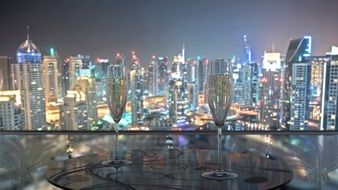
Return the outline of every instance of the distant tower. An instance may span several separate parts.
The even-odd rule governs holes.
[[[17,50],[17,63],[13,65],[14,77],[13,84],[14,88],[20,90],[21,94],[21,98],[22,106],[25,112],[25,126],[26,130],[30,130],[45,129],[46,127],[45,95],[44,87],[43,70],[43,66],[41,63],[41,53],[37,47],[30,39],[29,33],[27,28],[27,39],[21,44]]]
[[[11,71],[11,67],[12,59],[10,57],[6,56],[0,56],[0,90],[10,90],[12,88]]]
[[[143,116],[144,118],[143,109],[143,103],[144,99],[143,95],[144,83],[143,85],[144,70],[139,67],[139,60],[136,55],[135,52],[132,52],[132,61],[129,76],[130,82],[129,80],[130,86],[131,95],[130,97],[132,104],[132,123],[135,124],[139,125],[143,124]]]
[[[79,56],[71,56],[68,60],[67,58],[68,64],[68,73],[69,89],[73,90],[75,86],[76,82],[76,80],[80,75],[80,71],[84,66],[83,59]]]
[[[243,36],[244,44],[244,56],[243,63],[246,64],[251,63],[252,61],[252,54],[249,44],[247,42],[247,36],[245,35]]]
[[[188,78],[187,65],[185,59],[185,48],[183,43],[182,50],[177,56],[174,56],[174,60],[172,64],[171,71],[171,80],[169,81],[168,98],[169,113],[170,117],[176,119],[176,120],[183,119],[185,118],[186,110],[187,112],[189,106],[188,95]]]
[[[153,56],[151,61],[149,65],[148,64],[147,73],[147,88],[150,94],[153,96],[157,95],[158,89],[158,81],[159,77],[158,74],[158,70],[156,62],[156,58],[157,57]]]
[[[168,58],[166,57],[158,57],[158,63],[157,61],[158,68],[158,72],[157,85],[158,83],[157,91],[156,95],[163,95],[165,94],[165,90],[167,86],[169,81],[168,66]]]
[[[59,97],[60,99],[61,93],[59,78],[59,72],[58,68],[60,64],[60,60],[58,56],[58,55],[53,54],[55,55],[43,56],[44,75],[45,91],[46,101],[47,103],[52,101],[56,102]]]

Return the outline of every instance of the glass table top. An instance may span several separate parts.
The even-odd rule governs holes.
[[[0,189],[59,189],[56,185],[77,185],[83,187],[89,187],[93,185],[100,185],[111,184],[111,180],[119,179],[115,186],[120,188],[131,187],[137,189],[157,189],[164,186],[178,189],[194,187],[194,188],[207,189],[211,187],[218,189],[230,186],[236,189],[264,189],[284,183],[283,189],[326,189],[331,190],[338,188],[338,151],[338,135],[223,135],[222,147],[223,164],[227,169],[237,172],[240,176],[237,180],[218,182],[205,179],[200,176],[202,172],[211,170],[217,166],[217,137],[213,134],[187,134],[183,135],[177,134],[131,135],[120,135],[119,140],[121,157],[131,160],[135,163],[127,167],[119,168],[118,172],[112,167],[105,165],[106,161],[112,159],[111,153],[114,149],[115,141],[114,135],[0,135]],[[69,176],[67,172],[75,167],[87,166],[94,166],[89,170],[85,167],[81,171],[73,173]],[[280,179],[280,182],[272,182],[271,179]],[[111,178],[106,181],[102,176]],[[144,182],[152,179],[152,183]],[[172,140],[168,142],[168,135]],[[149,184],[155,185],[153,188]]]
[[[279,187],[284,185],[291,181],[293,173],[286,164],[278,160],[266,158],[252,154],[236,153],[223,154],[223,164],[227,170],[237,173],[239,177],[235,179],[231,180],[216,181],[203,178],[200,174],[204,171],[208,171],[217,168],[216,152],[204,149],[194,149],[183,151],[176,149],[133,149],[122,153],[124,159],[131,160],[133,164],[126,166],[122,166],[117,168],[107,162],[111,159],[113,159],[113,155],[109,153],[102,153],[89,155],[54,163],[49,166],[46,173],[48,181],[58,187],[70,189],[173,189],[198,189],[202,190],[213,189],[269,189]]]

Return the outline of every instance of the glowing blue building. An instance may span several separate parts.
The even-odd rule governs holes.
[[[13,83],[13,87],[18,90],[20,90],[22,106],[25,113],[25,130],[40,130],[46,128],[46,122],[45,99],[44,83],[43,72],[43,66],[41,63],[41,54],[39,50],[35,44],[31,41],[28,32],[27,34],[27,39],[21,44],[17,50],[17,63],[12,65],[14,77]]]

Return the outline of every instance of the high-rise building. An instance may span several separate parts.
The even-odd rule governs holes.
[[[132,52],[132,59],[129,75],[129,79],[130,87],[129,89],[131,93],[130,92],[130,97],[132,105],[131,104],[132,116],[132,122],[133,124],[142,125],[143,123],[144,112],[143,107],[144,95],[143,97],[144,87],[143,79],[144,75],[144,69],[140,68],[139,60],[136,55],[135,52]]]
[[[158,63],[157,61],[158,68],[158,72],[157,85],[158,83],[157,91],[156,95],[165,95],[165,92],[169,81],[168,64],[168,58],[166,57],[158,57]]]
[[[252,62],[252,52],[250,47],[247,41],[247,36],[245,35],[243,36],[244,44],[244,53],[243,60],[243,64],[247,64]]]
[[[61,92],[59,80],[59,73],[58,69],[60,62],[60,58],[56,55],[51,55],[49,56],[43,56],[44,76],[44,81],[45,85],[44,89],[45,91],[46,101],[47,103],[52,101],[56,103],[57,99],[61,97]]]
[[[76,56],[78,57],[72,56],[66,60],[68,65],[68,77],[69,89],[74,89],[77,77],[81,76],[80,75],[80,72],[83,68],[83,60],[81,56]]]
[[[296,130],[300,129],[303,130],[307,127],[303,124],[308,121],[308,113],[309,93],[311,74],[311,66],[307,59],[311,53],[311,36],[304,36],[306,37],[291,40],[286,54],[283,80],[284,84],[283,83],[282,98],[283,103],[282,110],[282,118],[281,123],[286,125],[286,128]],[[303,97],[306,100],[302,100]]]
[[[61,92],[61,97],[65,97],[67,93],[68,90],[70,89],[69,84],[69,59],[67,59],[62,62],[61,71],[61,88],[62,94]]]
[[[18,90],[14,91],[0,91],[0,130],[22,130],[24,127],[24,113],[21,108],[21,101],[20,92],[21,91]]]
[[[293,63],[292,67],[291,94],[291,110],[290,130],[307,130],[307,124],[309,117],[309,102],[310,90],[311,70],[311,66],[309,62],[296,62],[298,63]]]
[[[63,130],[88,130],[88,116],[87,111],[86,96],[84,92],[80,91],[67,91],[67,95],[64,98],[64,103],[62,115],[61,124]]]
[[[321,111],[323,90],[324,80],[324,67],[330,59],[326,56],[311,56],[309,58],[311,66],[311,79],[310,86],[311,84],[310,90],[309,111],[310,113],[309,118],[314,125],[311,125],[318,129],[321,121],[322,117]]]
[[[333,46],[331,51],[328,55],[328,61],[325,62],[323,69],[323,80],[322,101],[321,112],[323,117],[320,124],[320,129],[323,130],[338,130],[338,117],[337,119],[338,111],[338,106],[337,108],[338,102],[338,52],[333,51],[338,48],[334,46]]]
[[[130,71],[131,89],[130,88],[131,92],[132,100],[131,99],[132,105],[132,122],[133,124],[142,125],[143,123],[144,114],[143,105],[144,98],[143,95],[143,70],[136,68],[136,70],[134,70]]]
[[[149,93],[149,95],[153,96],[157,95],[158,91],[158,78],[159,80],[158,70],[156,62],[156,58],[157,57],[153,56],[151,61],[149,65],[148,66],[146,74],[147,77],[145,77],[146,79],[146,81],[144,81],[146,85],[145,85]]]
[[[105,59],[99,58],[96,60],[95,73],[95,77],[97,84],[98,87],[97,92],[97,100],[101,102],[101,101],[105,100],[106,79],[108,68],[108,67],[110,63],[109,59]]]
[[[169,87],[167,97],[168,104],[169,110],[169,117],[175,120],[180,120],[185,119],[185,115],[188,110],[189,106],[188,95],[188,84],[187,65],[185,59],[185,53],[184,44],[182,50],[177,56],[174,56],[174,60],[171,67],[171,78],[169,82]]]
[[[280,103],[282,83],[282,61],[281,54],[276,52],[269,53],[265,52],[263,57],[263,61],[262,70],[263,70],[262,75],[260,79],[260,100],[258,106],[260,113],[260,121],[264,124],[268,125],[270,128],[275,129],[279,127],[280,113]]]
[[[28,33],[26,41],[21,44],[17,50],[17,63],[12,64],[13,74],[13,83],[14,89],[18,89],[21,93],[21,97],[22,107],[25,113],[25,129],[29,130],[46,129],[45,93],[44,88],[43,70],[43,66],[41,63],[41,59],[42,57],[40,52],[36,45],[31,41]]]
[[[86,77],[79,77],[78,79],[77,77],[75,89],[76,91],[80,91],[84,93],[86,98],[85,99],[87,107],[87,112],[88,122],[90,123],[96,121],[97,121],[98,117],[97,106],[96,91],[97,93],[96,82],[94,78]]]
[[[198,66],[196,61],[192,59],[189,59],[187,62],[188,83],[188,98],[190,110],[195,111],[198,106],[198,97],[199,93],[197,84],[198,82],[197,77],[198,71],[197,66]]]
[[[252,62],[252,52],[250,47],[247,41],[247,36],[245,35],[244,34],[243,39],[244,43],[243,54],[241,58],[235,66],[236,67],[234,71],[234,89],[235,93],[234,95],[233,102],[238,104],[243,107],[250,107],[254,105],[257,98],[258,93],[257,88],[258,90],[258,72],[259,72],[257,63]]]
[[[0,56],[0,90],[10,90],[12,86],[11,73],[11,67],[12,59],[10,57],[6,56]]]
[[[243,78],[242,79],[244,92],[243,93],[243,102],[242,106],[249,107],[255,107],[259,99],[259,70],[258,65],[256,62],[252,62],[243,66],[242,74]]]

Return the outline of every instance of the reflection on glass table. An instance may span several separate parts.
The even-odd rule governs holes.
[[[218,164],[216,160],[217,155],[215,151],[203,150],[191,150],[183,151],[176,149],[135,149],[127,153],[125,159],[132,160],[134,164],[117,168],[104,162],[113,156],[109,153],[103,153],[93,154],[51,164],[48,168],[46,174],[48,181],[56,186],[61,188],[78,189],[202,189],[269,189],[279,187],[284,185],[291,181],[293,174],[291,170],[283,162],[269,159],[251,154],[235,153],[225,154],[221,155],[232,161],[228,163],[222,162],[223,167],[230,169],[239,174],[238,178],[232,181],[212,181],[205,179],[200,176],[201,171],[216,169]]]
[[[228,155],[235,154],[247,154],[270,160],[280,162],[284,162],[292,171],[294,175],[292,181],[282,188],[284,189],[315,190],[320,189],[331,190],[338,188],[338,152],[333,150],[338,150],[338,136],[334,135],[319,136],[317,135],[271,135],[267,137],[266,135],[238,135],[234,136],[229,135],[223,136],[222,147],[223,156],[225,156],[224,163],[226,167],[230,164]],[[70,145],[67,144],[67,135],[46,135],[28,136],[2,135],[0,138],[0,189],[32,189],[36,190],[57,189],[47,181],[46,176],[47,166],[68,160],[68,154],[75,159],[81,156],[112,152],[115,142],[115,137],[110,135],[70,135]],[[120,146],[120,154],[122,158],[131,159],[136,150],[148,151],[153,150],[160,153],[156,154],[151,153],[151,155],[160,155],[168,157],[171,150],[177,153],[182,152],[185,154],[179,156],[176,163],[189,162],[199,174],[208,170],[208,168],[216,167],[217,160],[216,151],[217,141],[213,135],[185,135],[169,134],[169,141],[167,141],[166,134],[161,135],[121,135],[119,140]],[[159,162],[154,162],[153,165],[158,165],[164,167],[165,163]],[[168,150],[166,142],[171,142]],[[66,151],[71,147],[72,151]],[[244,187],[241,189],[250,189]],[[191,160],[196,162],[190,163]]]

